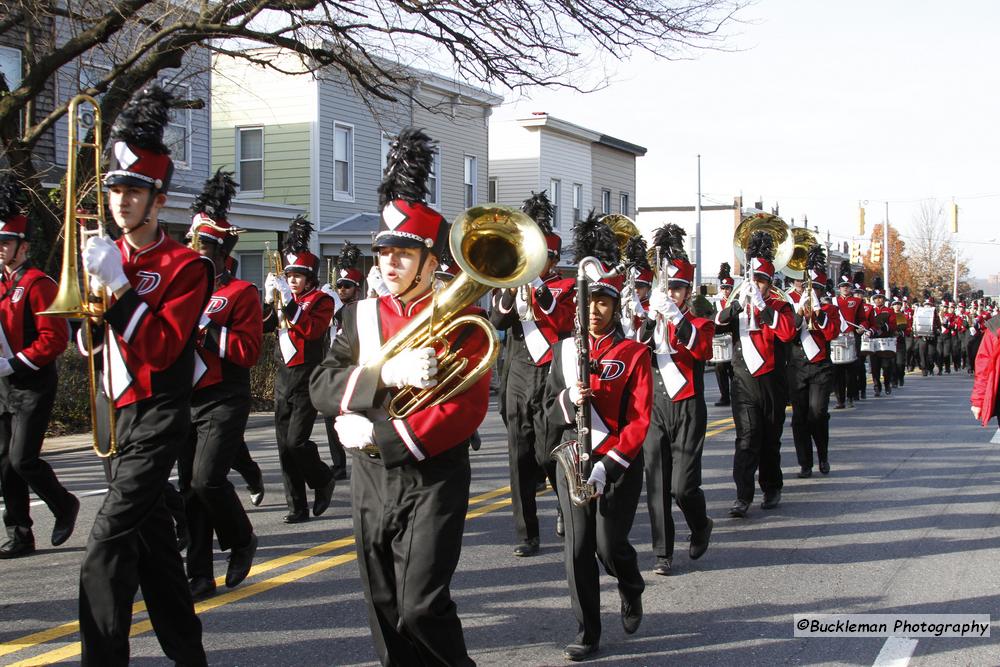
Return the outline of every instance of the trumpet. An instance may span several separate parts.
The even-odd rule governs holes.
[[[117,454],[116,416],[113,397],[108,398],[109,445],[107,452],[102,451],[98,429],[99,422],[97,392],[101,390],[98,385],[98,371],[95,358],[93,324],[102,322],[110,303],[105,289],[99,289],[100,297],[94,295],[94,283],[85,268],[80,266],[79,256],[90,237],[105,238],[105,207],[101,173],[101,156],[103,152],[101,113],[99,103],[93,97],[80,94],[71,100],[67,111],[69,123],[68,152],[65,179],[65,205],[62,267],[57,295],[47,309],[38,315],[81,320],[88,362],[89,404],[93,433],[92,447],[99,458],[110,458]],[[92,151],[93,172],[78,184],[78,155],[83,150]],[[93,214],[79,210],[79,204],[92,195],[95,201]],[[104,363],[105,386],[113,387],[111,364]],[[115,343],[112,332],[105,328],[104,350]],[[79,139],[80,128],[93,131],[91,140]],[[94,230],[79,226],[82,220],[96,223]],[[90,105],[91,111],[84,114],[80,105]],[[82,281],[79,275],[82,267]]]
[[[276,251],[272,251],[270,242],[265,242],[265,256],[269,268],[269,272],[277,276],[282,274],[284,268],[280,253]],[[278,319],[278,329],[283,330],[288,329],[289,325],[286,319],[281,305],[282,301],[280,293],[277,289],[272,289],[272,304],[275,315]]]

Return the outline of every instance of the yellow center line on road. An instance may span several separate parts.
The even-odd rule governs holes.
[[[243,599],[349,561],[355,559],[355,553],[340,555],[291,571],[270,579],[232,590],[195,605],[196,613],[210,610],[222,605]],[[352,535],[255,565],[248,576],[253,577],[310,558],[353,545],[355,541]],[[79,632],[79,621],[73,621],[0,644],[0,656],[21,651]],[[14,664],[19,665],[49,664],[72,657],[79,653],[81,647],[79,642]],[[478,505],[510,492],[510,487],[506,486],[471,497],[469,501],[470,506]],[[508,498],[469,512],[467,518],[475,518],[509,505],[512,501]],[[152,627],[147,619],[132,625],[132,636],[149,631]],[[133,616],[146,611],[146,605],[142,600],[133,605]],[[225,578],[221,576],[216,579],[217,586],[223,586]]]

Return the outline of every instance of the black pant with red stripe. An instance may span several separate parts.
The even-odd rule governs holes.
[[[784,425],[787,388],[784,367],[758,377],[754,377],[734,363],[733,400],[732,409],[736,432],[733,474],[738,499],[750,503],[754,495],[754,473],[757,472],[759,486],[766,495],[783,488],[783,478],[780,463],[780,440]]]
[[[828,358],[818,363],[810,363],[800,345],[794,345],[788,373],[789,385],[792,407],[792,429],[798,463],[801,468],[811,469],[813,465],[813,443],[820,462],[828,462],[829,426],[829,395],[833,379],[834,367]]]
[[[178,545],[172,517],[165,502],[164,491],[181,445],[189,435],[191,416],[189,398],[158,396],[117,410],[118,454],[111,461],[111,481],[91,532],[81,568],[79,608],[83,666],[127,665],[129,661],[129,635],[134,597],[140,587],[159,643],[168,658],[182,665],[207,665],[201,639],[202,629],[194,608]]]
[[[643,447],[647,503],[650,520],[654,555],[658,558],[672,557],[674,548],[675,527],[672,515],[672,497],[676,501],[691,531],[703,530],[708,522],[705,497],[701,488],[702,478],[702,458],[707,422],[707,411],[703,393],[675,402],[668,397],[658,372],[654,374],[654,401],[649,428]]]
[[[287,504],[290,512],[301,512],[308,509],[308,500],[306,496],[306,486],[315,490],[325,487],[332,478],[333,472],[320,457],[316,443],[310,439],[318,412],[312,403],[309,394],[309,377],[316,364],[304,364],[290,368],[279,363],[275,386],[275,430]]]

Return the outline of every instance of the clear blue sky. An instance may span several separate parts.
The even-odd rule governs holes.
[[[882,221],[887,199],[891,223],[907,236],[921,199],[956,200],[961,210],[959,245],[975,277],[1000,272],[1000,135],[996,127],[1000,114],[1000,38],[1000,2],[851,1],[832,3],[815,1],[761,0],[741,13],[742,24],[729,27],[728,52],[701,51],[688,60],[667,62],[644,55],[613,65],[611,86],[585,97],[563,90],[531,91],[531,99],[508,97],[509,102],[494,113],[501,120],[539,110],[647,147],[650,152],[639,161],[637,202],[639,206],[694,204],[696,189],[696,155],[701,153],[704,203],[727,202],[742,192],[746,204],[762,197],[768,206],[779,201],[784,218],[803,218],[842,241],[856,233],[858,200],[869,200],[868,225]]]

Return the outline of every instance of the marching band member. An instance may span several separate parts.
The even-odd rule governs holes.
[[[774,272],[773,257],[773,240],[764,232],[755,232],[748,243],[746,259],[750,269],[748,279],[742,284],[740,297],[733,299],[716,317],[717,330],[733,334],[734,343],[732,409],[736,432],[733,472],[737,496],[729,511],[731,517],[745,518],[754,494],[754,473],[758,471],[758,482],[764,494],[762,509],[773,509],[780,501],[783,483],[780,465],[780,439],[783,428],[787,393],[787,380],[784,367],[776,363],[776,345],[791,341],[797,332],[791,306],[771,290]]]
[[[907,342],[912,334],[912,319],[904,310],[904,303],[897,293],[893,298],[891,306],[892,313],[891,317],[895,318],[897,326],[897,347],[893,378],[893,386],[900,387],[904,385],[907,368]]]
[[[705,497],[701,487],[702,456],[707,423],[707,412],[704,393],[704,365],[712,358],[715,323],[711,320],[695,316],[690,309],[691,288],[694,278],[694,265],[689,262],[683,246],[684,229],[670,223],[654,232],[654,245],[660,249],[661,270],[667,277],[665,290],[660,285],[652,292],[647,329],[652,329],[650,338],[653,356],[654,397],[649,429],[643,444],[647,501],[656,563],[652,572],[663,576],[671,574],[675,532],[671,508],[673,496],[691,531],[689,555],[692,560],[700,558],[708,548],[713,522],[707,515]]]
[[[732,361],[715,361],[713,363],[721,399],[713,404],[718,407],[731,405],[730,387],[733,374]],[[716,313],[726,308],[732,293],[734,281],[731,275],[730,263],[722,262],[718,276],[719,282],[719,293],[717,297]]]
[[[939,315],[930,292],[925,290],[923,307],[928,307],[933,309],[933,322],[931,332],[929,335],[922,334],[917,336],[917,344],[921,370],[923,378],[933,374],[936,357],[937,346],[936,341],[940,335],[941,329],[941,323]]]
[[[196,345],[191,435],[179,458],[179,482],[184,497],[190,541],[187,552],[187,569],[193,599],[200,600],[212,595],[216,588],[213,566],[213,532],[217,535],[221,550],[231,550],[225,583],[230,589],[243,581],[251,568],[258,541],[237,493],[227,477],[239,449],[245,445],[243,438],[251,408],[250,370],[257,362],[262,346],[262,316],[257,289],[252,283],[234,278],[225,266],[238,238],[227,218],[229,205],[237,187],[231,173],[220,170],[205,185],[192,207],[194,214],[190,236],[197,234],[201,255],[213,263],[215,271],[214,291],[201,317]]]
[[[52,303],[58,290],[56,282],[32,264],[28,257],[30,244],[28,219],[21,210],[21,187],[11,175],[5,174],[0,179],[0,355],[0,484],[5,506],[3,517],[8,539],[0,547],[0,560],[26,556],[36,551],[30,513],[29,488],[43,501],[56,518],[50,541],[54,547],[63,544],[74,531],[80,503],[58,480],[52,467],[39,456],[55,400],[58,376],[55,360],[66,349],[69,331],[65,322],[57,318],[39,315]]]
[[[829,344],[840,332],[840,322],[838,310],[834,305],[821,303],[821,294],[826,281],[826,255],[821,245],[817,244],[809,249],[806,269],[813,288],[813,295],[804,294],[806,284],[804,280],[794,280],[794,290],[789,294],[794,303],[795,322],[798,332],[791,346],[788,377],[792,409],[792,428],[797,458],[800,467],[799,478],[806,478],[812,475],[814,442],[820,472],[827,475],[830,470],[828,455],[829,435],[829,399],[833,378],[833,365],[830,360]]]
[[[941,325],[941,329],[937,339],[937,360],[938,370],[937,375],[942,375],[942,371],[951,374],[951,356],[952,340],[951,323],[952,315],[949,309],[950,303],[946,294],[939,309],[939,317]]]
[[[853,296],[861,302],[859,321],[860,329],[856,329],[856,344],[858,352],[856,362],[852,367],[855,373],[855,385],[856,389],[855,400],[867,400],[866,355],[862,355],[860,351],[861,335],[870,335],[871,312],[872,308],[868,300],[868,294],[864,285],[865,277],[863,270],[855,273],[854,278]]]
[[[873,305],[869,314],[868,327],[872,333],[872,337],[876,339],[896,337],[896,320],[894,311],[885,305],[886,297],[881,280],[877,277],[874,281],[874,291],[872,297]],[[875,397],[879,397],[884,389],[886,396],[891,395],[895,358],[883,358],[876,354],[870,355],[871,372]]]
[[[316,443],[310,439],[317,412],[309,397],[309,377],[322,358],[323,344],[335,307],[333,299],[318,288],[318,258],[308,250],[312,224],[300,217],[292,221],[284,250],[286,263],[281,277],[270,272],[265,281],[265,299],[264,332],[277,331],[276,355],[278,371],[275,383],[275,430],[288,510],[283,522],[291,524],[307,521],[309,516],[306,486],[314,490],[313,516],[321,516],[329,506],[336,482],[333,472],[320,458]]]
[[[621,316],[621,327],[625,336],[641,342],[647,342],[645,338],[645,326],[652,275],[647,256],[647,245],[643,237],[638,234],[628,239],[624,252],[629,266],[625,280],[626,287],[631,283],[635,288],[630,294],[627,288],[621,297],[631,299],[627,304],[623,304]]]
[[[167,657],[183,665],[207,665],[201,638],[201,623],[196,616],[171,517],[164,500],[164,490],[182,444],[190,432],[192,381],[198,323],[209,297],[214,278],[212,264],[167,236],[158,224],[158,215],[164,204],[174,166],[161,136],[169,117],[170,95],[156,87],[140,92],[121,113],[112,131],[114,168],[106,174],[109,208],[123,235],[117,242],[91,236],[82,254],[82,262],[95,287],[107,290],[112,299],[95,339],[110,343],[101,351],[105,358],[105,387],[116,413],[117,455],[112,458],[109,488],[91,531],[81,569],[79,606],[83,665],[126,665],[129,660],[128,642],[134,597],[140,585],[155,633]]]
[[[361,257],[361,248],[346,240],[337,261],[338,271],[335,283],[335,290],[327,283],[320,289],[335,299],[336,310],[329,331],[331,347],[342,325],[342,311],[344,305],[355,302],[361,298],[361,286],[363,277],[357,265]],[[333,418],[327,416],[324,420],[335,480],[347,480],[347,460],[346,453],[337,436]]]
[[[854,341],[855,349],[860,360],[860,334],[859,329],[863,328],[863,300],[852,294],[851,264],[846,260],[841,262],[838,286],[839,294],[836,299],[835,303],[839,312],[840,328],[841,335],[850,334]],[[854,399],[858,393],[855,363],[849,364],[840,364],[834,365],[834,382],[837,401],[834,409],[842,409],[854,406]]]
[[[352,509],[358,561],[372,635],[380,661],[385,665],[422,664],[470,665],[460,620],[449,587],[460,556],[471,478],[468,442],[488,410],[489,373],[485,374],[466,391],[436,405],[424,407],[405,417],[390,418],[383,406],[399,389],[424,389],[437,384],[437,358],[433,348],[407,349],[377,364],[367,365],[385,342],[432,305],[432,283],[441,253],[448,240],[448,223],[424,202],[427,176],[432,165],[433,143],[422,130],[407,128],[392,142],[380,191],[381,225],[373,245],[388,295],[347,305],[343,312],[343,328],[311,381],[311,398],[325,415],[339,415],[334,423],[343,445],[352,455]],[[460,335],[464,341],[457,351],[474,365],[486,353],[487,339],[479,329],[450,335],[452,344]],[[468,306],[463,314],[482,314],[480,310]]]
[[[568,338],[553,345],[553,360],[545,394],[545,409],[556,436],[575,425],[577,408],[586,396],[590,402],[593,469],[587,482],[594,485],[599,496],[582,508],[571,503],[565,474],[557,475],[557,493],[566,520],[565,563],[572,605],[580,629],[574,641],[563,649],[565,658],[574,661],[584,660],[598,652],[601,631],[598,559],[618,583],[623,628],[628,635],[637,631],[643,615],[641,596],[645,586],[638,567],[636,552],[628,540],[642,488],[642,446],[648,427],[652,401],[652,381],[648,347],[625,337],[617,326],[619,301],[624,280],[622,276],[589,282],[590,315],[588,332],[580,332],[589,348],[592,371],[587,380],[577,379],[577,341]],[[609,268],[618,262],[618,248],[613,231],[592,214],[575,228],[575,246],[578,260],[589,254]]]
[[[957,374],[964,366],[964,357],[967,344],[967,326],[964,305],[960,302],[957,304],[953,302],[950,309],[952,316],[952,364]]]
[[[528,289],[504,289],[494,296],[490,319],[497,330],[507,331],[503,379],[500,396],[507,429],[511,487],[515,530],[519,542],[513,552],[515,556],[528,557],[538,554],[540,541],[535,488],[547,477],[554,480],[554,462],[549,460],[546,442],[546,423],[542,402],[551,359],[551,345],[569,332],[572,319],[572,302],[564,297],[564,288],[554,286],[563,279],[554,270],[561,248],[561,239],[551,228],[552,206],[544,190],[525,200],[522,209],[537,222],[544,232],[548,249],[548,261],[541,275],[533,280]],[[530,297],[525,300],[524,295],[529,289]]]

